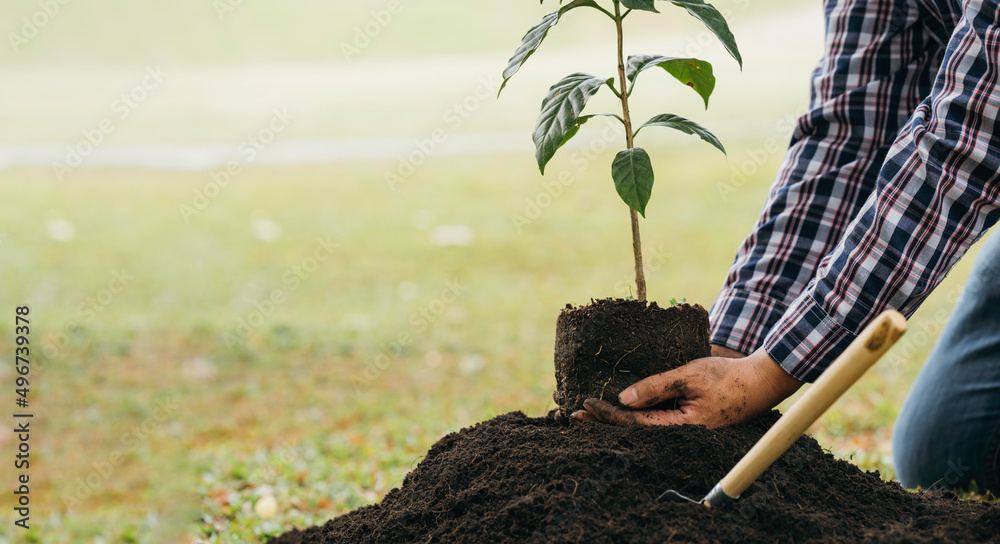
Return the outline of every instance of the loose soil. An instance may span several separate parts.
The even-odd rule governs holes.
[[[627,387],[645,377],[670,370],[695,359],[710,355],[708,311],[698,305],[682,304],[661,309],[656,302],[648,303],[639,300],[603,299],[581,307],[566,306],[557,320],[555,348],[555,373],[557,386],[554,399],[559,406],[558,417],[564,420],[574,411],[583,409],[583,402],[589,398],[598,398],[618,404],[618,394]]]
[[[551,417],[534,419],[515,411],[441,438],[399,487],[378,503],[347,513],[319,527],[292,531],[269,541],[273,544],[331,543],[612,543],[861,542],[916,543],[947,542],[1000,542],[1000,506],[959,500],[951,493],[912,493],[824,452],[815,440],[803,436],[735,502],[723,508],[655,501],[669,487],[699,499],[735,464],[777,419],[777,412],[732,427],[709,429],[699,426],[653,427],[619,427],[590,422],[565,429]]]

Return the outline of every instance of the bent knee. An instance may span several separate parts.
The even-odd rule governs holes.
[[[994,430],[987,446],[979,436],[963,436],[962,429],[952,426],[934,425],[932,420],[928,425],[917,425],[905,422],[898,424],[893,436],[893,462],[898,481],[907,488],[967,490],[974,485],[980,490],[1000,491],[997,478],[1000,459],[1000,429]]]

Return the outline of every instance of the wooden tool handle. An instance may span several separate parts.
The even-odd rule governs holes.
[[[876,317],[801,397],[753,447],[720,482],[721,489],[731,498],[736,498],[785,452],[827,409],[905,333],[907,326],[905,318],[896,310],[889,310]]]

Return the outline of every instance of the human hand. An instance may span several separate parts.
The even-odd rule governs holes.
[[[711,356],[716,357],[734,359],[746,358],[745,354],[721,345],[711,344]],[[564,416],[561,411],[557,409],[553,413],[553,418],[559,423],[564,426],[569,426],[577,420]],[[561,404],[558,391],[553,391],[552,395],[553,401],[557,407]]]
[[[735,359],[745,358],[746,354],[721,345],[711,344],[711,357],[717,357]]]
[[[615,424],[667,425],[680,424],[700,424],[712,427],[729,425],[748,420],[772,408],[796,391],[803,383],[791,376],[761,349],[747,357],[736,359],[711,357],[695,360],[679,368],[644,379],[624,390],[618,400],[628,408],[621,408],[599,399],[587,399],[584,410],[574,412],[571,417],[577,421],[596,421]],[[663,408],[663,402],[675,400],[673,408]]]

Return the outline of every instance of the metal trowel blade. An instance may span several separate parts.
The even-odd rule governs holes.
[[[696,504],[701,504],[702,501],[692,499],[673,490],[667,490],[657,498],[657,502],[690,502]]]

